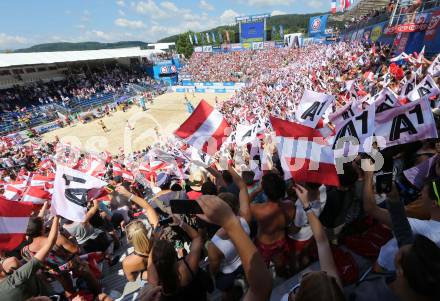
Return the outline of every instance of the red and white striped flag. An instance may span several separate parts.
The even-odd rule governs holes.
[[[92,155],[89,155],[89,156],[83,159],[79,160],[78,164],[76,169],[84,173],[97,177],[102,176],[106,173],[106,169],[104,160]]]
[[[113,176],[122,176],[122,167],[121,165],[117,163],[113,163]]]
[[[336,0],[332,0],[331,3],[331,10],[332,14],[335,14],[337,9],[336,8]]]
[[[45,201],[49,201],[51,199],[51,195],[48,191],[44,190],[44,187],[34,187],[30,186],[23,194],[23,196],[22,201],[39,205],[39,204],[43,204]]]
[[[55,163],[50,159],[44,159],[44,160],[40,162],[39,167],[42,170],[47,170],[51,172],[54,172],[55,170]]]
[[[228,130],[229,126],[226,120],[220,112],[215,109],[205,101],[203,99],[188,119],[173,133],[178,137],[182,139],[188,144],[211,155],[217,152],[220,148],[225,139],[229,136]]]
[[[0,250],[10,251],[14,249],[19,246],[24,239],[28,224],[29,218],[33,210],[33,205],[28,203],[16,202],[13,203],[12,202],[0,197]]]
[[[270,117],[271,123],[277,137],[278,145],[278,152],[282,167],[286,175],[290,175],[296,182],[307,182],[318,183],[335,186],[339,186],[339,179],[337,173],[335,164],[334,153],[330,144],[325,139],[318,130],[299,124],[272,117]]]
[[[29,186],[34,187],[45,187],[47,183],[53,183],[53,182],[55,178],[55,174],[50,174],[46,176],[38,174],[34,174],[31,179],[30,184]]]
[[[23,189],[20,189],[13,185],[6,185],[4,188],[4,190],[3,197],[11,201],[18,201],[20,198],[23,192]]]
[[[124,180],[130,182],[134,181],[134,177],[132,173],[129,171],[124,169],[123,171],[122,169],[122,175],[121,175]]]

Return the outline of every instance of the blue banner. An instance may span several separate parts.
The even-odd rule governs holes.
[[[183,80],[182,83],[183,86],[194,86],[194,82],[189,80]]]
[[[319,16],[311,17],[309,21],[309,37],[321,36],[325,34],[325,31],[327,23],[328,15],[323,15]]]
[[[198,40],[197,33],[194,33],[194,44],[198,44]]]
[[[205,93],[206,89],[202,88],[196,88],[195,91],[197,93]]]
[[[176,88],[176,92],[181,93],[187,92],[186,91],[186,89],[184,88]]]
[[[224,88],[220,88],[222,89],[214,89],[214,92],[217,93],[226,93],[226,89]]]
[[[233,82],[223,82],[223,86],[235,86],[235,83]]]
[[[284,29],[282,24],[279,25],[279,30],[281,39],[285,38],[284,37]]]
[[[202,85],[207,86],[213,86],[213,83],[211,82],[204,82],[204,84]]]

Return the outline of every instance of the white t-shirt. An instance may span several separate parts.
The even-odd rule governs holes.
[[[219,250],[223,253],[224,257],[220,264],[220,271],[225,274],[229,274],[235,271],[239,267],[240,267],[242,263],[240,258],[234,245],[230,239],[223,239],[215,234],[211,241]],[[245,232],[249,235],[250,233],[250,229],[246,221],[240,216],[240,222]]]
[[[410,225],[414,235],[417,234],[423,235],[433,241],[436,245],[440,247],[440,222],[432,220],[421,220],[412,218],[408,218]],[[382,247],[377,261],[380,266],[390,271],[395,271],[395,257],[399,248],[398,247],[397,242],[395,238],[393,238],[384,245]]]
[[[294,221],[295,226],[301,228],[299,232],[294,234],[290,234],[289,237],[294,240],[299,241],[306,241],[313,237],[313,233],[309,224],[307,215],[303,208],[302,202],[298,199],[295,203],[296,211]],[[326,201],[326,187],[323,185],[319,188],[320,194],[319,200],[315,200],[310,203],[312,207],[312,211],[314,212],[317,217],[319,217],[325,205]]]

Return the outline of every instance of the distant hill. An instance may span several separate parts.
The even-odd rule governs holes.
[[[276,27],[277,31],[279,31],[279,25],[283,25],[284,31],[286,33],[296,33],[300,32],[307,33],[308,27],[310,17],[325,14],[323,13],[313,13],[311,14],[290,14],[280,15],[274,16],[269,18],[267,24],[267,28],[270,29],[274,26]],[[226,30],[237,32],[239,27],[236,24],[231,26],[221,26],[207,30],[202,32],[216,32]],[[157,42],[176,42],[179,35],[174,35],[162,39]],[[340,26],[342,23],[335,21],[331,21],[329,18],[329,26]]]
[[[28,48],[13,50],[12,52],[22,53],[33,52],[73,51],[88,50],[109,49],[133,47],[137,47],[146,48],[148,44],[147,42],[137,41],[123,41],[119,42],[110,43],[90,42],[85,42],[71,43],[67,42],[47,43],[35,45]],[[267,24],[267,28],[270,30],[274,25],[279,32],[279,25],[283,25],[285,33],[307,32],[309,19],[310,17],[323,14],[324,13],[314,13],[312,14],[290,14],[274,16],[269,18]],[[224,25],[204,31],[202,32],[215,32],[229,30],[231,35],[231,39],[234,39],[233,34],[234,32],[238,32],[238,27],[235,25],[230,26]],[[174,35],[159,40],[158,42],[176,42],[179,36],[180,35]],[[338,27],[343,23],[329,20],[329,26],[337,25]]]
[[[19,53],[36,52],[42,52],[65,51],[93,50],[106,49],[124,48],[133,47],[138,47],[145,48],[148,44],[147,42],[137,41],[123,41],[119,42],[111,43],[89,42],[85,42],[71,43],[67,42],[47,43],[35,45],[28,48],[14,50],[13,52]]]

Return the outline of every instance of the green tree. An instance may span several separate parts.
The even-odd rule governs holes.
[[[179,54],[183,54],[185,57],[189,58],[192,54],[194,50],[193,46],[190,41],[189,36],[190,34],[193,38],[193,32],[186,32],[186,33],[179,35],[179,36],[176,42],[176,49]]]

